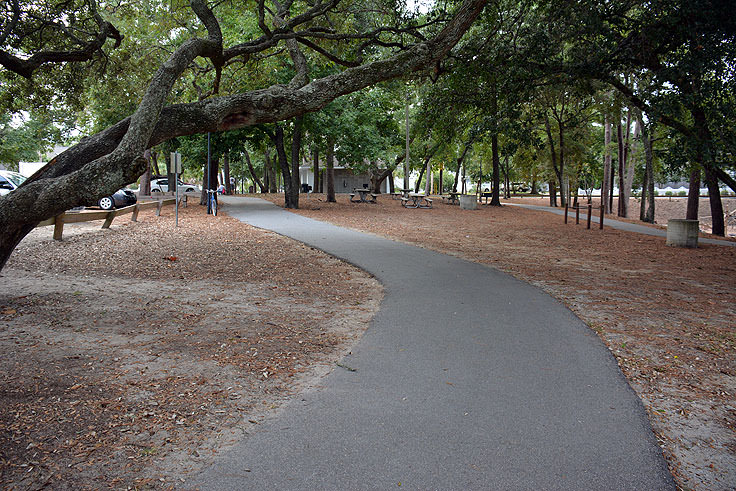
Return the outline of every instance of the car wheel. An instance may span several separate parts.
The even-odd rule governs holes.
[[[151,194],[156,193],[158,193],[162,191],[159,189],[151,189]]]
[[[190,188],[186,188],[185,192],[195,192],[194,188],[188,187]]]
[[[104,197],[100,199],[98,203],[100,207],[104,210],[112,210],[114,207],[114,202],[112,198],[113,197]]]

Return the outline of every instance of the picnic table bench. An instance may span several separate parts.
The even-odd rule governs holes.
[[[362,202],[363,203],[376,203],[377,194],[371,193],[369,189],[363,188],[354,188],[354,193],[349,194],[351,202],[358,203]],[[354,199],[357,194],[361,195],[359,199]],[[367,199],[367,195],[371,195],[371,199]]]
[[[446,196],[442,196],[444,202],[448,204],[458,204],[459,202],[459,197],[461,193],[455,192],[451,192]]]
[[[402,197],[401,199],[403,207],[408,208],[432,208],[432,199],[428,198],[423,194],[413,193],[409,193],[407,197]]]

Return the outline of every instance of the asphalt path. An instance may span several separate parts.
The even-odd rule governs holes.
[[[656,228],[632,223],[615,220],[616,219],[604,218],[604,227],[609,227],[642,234],[661,237],[666,237],[666,230]],[[545,206],[503,202],[503,205],[515,206],[528,209],[553,213],[560,215],[564,215],[564,208],[556,208]],[[699,237],[697,242],[705,244],[720,245],[736,247],[736,242],[732,241]],[[581,225],[587,222],[587,214],[581,211],[580,216]],[[568,221],[575,219],[575,210],[569,209]],[[600,221],[598,216],[592,216],[590,220],[598,225]]]
[[[320,387],[296,398],[277,416],[267,421],[201,473],[187,480],[184,486],[205,489],[552,489],[675,489],[642,405],[623,376],[610,352],[589,328],[560,303],[538,289],[491,268],[435,252],[298,216],[257,198],[222,198],[224,211],[244,222],[288,236],[334,255],[374,275],[385,286],[385,298],[364,337],[341,364],[355,371],[336,367]]]

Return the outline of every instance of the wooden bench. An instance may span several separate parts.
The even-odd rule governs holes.
[[[488,204],[488,198],[492,198],[493,196],[493,192],[481,192],[479,197],[481,199],[485,198],[485,204]]]

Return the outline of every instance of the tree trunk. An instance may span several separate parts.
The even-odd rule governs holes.
[[[258,177],[254,167],[253,166],[248,152],[244,147],[243,151],[249,171],[255,184],[259,187],[261,193],[266,193],[267,191],[266,187],[263,183]]]
[[[623,195],[624,207],[628,218],[629,210],[629,202],[635,174],[635,169],[637,162],[634,154],[631,150],[631,144],[629,136],[629,132],[631,124],[631,111],[629,111],[629,115],[627,117],[627,124],[626,128],[627,133],[625,139],[625,155],[626,169],[624,183]],[[641,126],[636,122],[634,122],[634,129],[633,136],[634,142],[640,140]]]
[[[151,163],[153,172],[153,176],[155,180],[161,178],[161,174],[159,169],[157,157],[158,157],[158,152],[154,151],[156,150],[151,150]]]
[[[545,127],[550,148],[551,161],[554,173],[557,180],[557,184],[559,185],[561,206],[565,207],[565,192],[564,187],[562,162],[558,166],[557,159],[557,155],[549,121],[549,116],[545,113],[544,117],[545,121]],[[553,201],[552,190],[550,190],[550,200],[551,206],[557,207],[556,192]],[[563,142],[563,129],[561,123],[559,132],[561,146]],[[564,150],[560,147],[560,157],[564,159]]]
[[[654,128],[654,124],[649,128],[644,126],[639,115],[639,124],[641,128],[642,136],[642,141],[644,145],[645,155],[645,166],[644,181],[642,189],[641,220],[650,223],[654,223],[655,209],[654,183],[653,168],[653,152],[652,143]]]
[[[498,151],[498,133],[493,133],[491,137],[492,149],[492,165],[493,169],[492,174],[492,193],[491,206],[501,206],[499,193],[500,183],[500,161]]]
[[[144,157],[147,163],[146,170],[140,179],[139,196],[149,196],[151,193],[151,150],[147,149],[144,153]]]
[[[294,128],[294,133],[291,144],[291,177],[292,181],[291,186],[295,199],[294,204],[295,204],[294,208],[298,208],[299,196],[301,189],[300,173],[301,155],[301,148],[303,133],[303,117],[301,116],[295,119]]]
[[[725,236],[725,230],[724,213],[722,201],[720,194],[719,183],[717,178],[707,167],[705,170],[705,175],[706,183],[708,188],[712,222],[712,234],[720,236]]]
[[[314,181],[313,192],[318,193],[320,192],[320,178],[319,155],[319,148],[315,145],[313,149],[313,179]]]
[[[387,178],[392,177],[392,173],[391,169],[387,169],[381,170],[376,169],[374,176],[372,179],[372,192],[376,194],[380,194],[381,192],[380,188],[382,184]],[[393,193],[393,190],[389,191]]]
[[[176,177],[174,173],[174,169],[171,160],[171,156],[170,152],[166,152],[165,157],[165,161],[167,173],[168,187],[168,192],[175,192],[177,185]]]
[[[686,219],[691,220],[698,220],[699,206],[699,200],[701,176],[701,169],[698,164],[694,164],[690,174],[687,206]],[[697,158],[702,159],[702,156]]]
[[[234,190],[231,183],[230,176],[230,171],[229,152],[225,152],[223,156],[223,175],[225,188],[225,192],[228,196],[234,194]]]
[[[557,207],[557,192],[555,182],[554,180],[548,182],[549,190],[550,207]]]
[[[294,133],[291,146],[292,154],[290,163],[286,153],[283,127],[279,124],[275,125],[275,132],[273,140],[276,147],[278,161],[284,185],[285,207],[289,209],[298,209],[299,205],[299,152],[301,141],[301,126],[302,118],[296,118],[294,125]]]
[[[623,198],[623,191],[625,187],[625,168],[626,164],[625,159],[625,146],[623,136],[623,128],[619,119],[617,126],[618,152],[618,186],[619,190],[618,195],[618,202],[617,215],[620,217],[627,217],[627,211],[625,207],[625,202]]]
[[[611,140],[611,123],[606,115],[604,118],[604,160],[603,179],[601,189],[601,203],[605,209],[605,213],[609,213],[611,212],[609,200],[610,192],[611,170],[611,152],[610,148]]]
[[[274,161],[271,159],[269,150],[267,149],[264,155],[266,169],[265,171],[268,177],[268,193],[278,193],[278,184],[276,176],[276,170]]]
[[[423,166],[420,168],[420,172],[417,181],[415,182],[414,191],[416,193],[418,193],[420,188],[421,181],[424,175],[427,166]]]
[[[334,157],[335,141],[333,137],[328,137],[326,156],[326,163],[327,199],[328,202],[336,202],[334,179]]]

